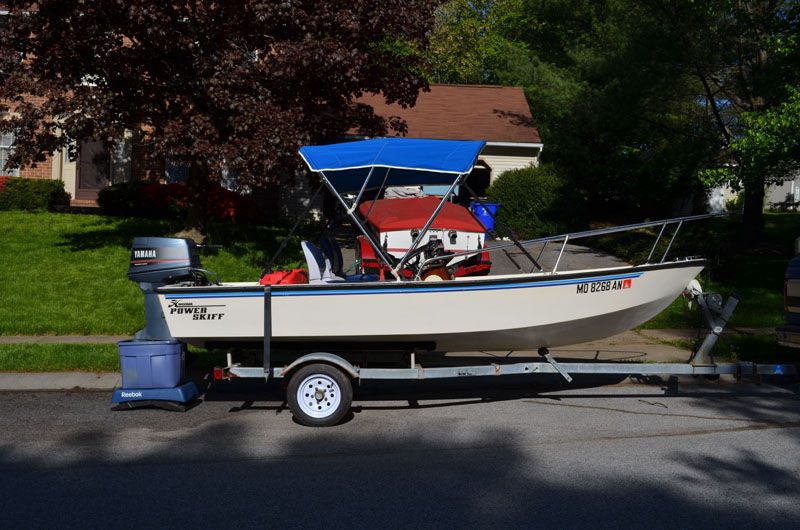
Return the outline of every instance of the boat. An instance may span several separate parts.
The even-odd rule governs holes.
[[[464,184],[485,142],[381,138],[300,148],[300,157],[341,204],[386,272],[383,279],[367,275],[344,277],[333,270],[332,259],[310,242],[304,242],[309,268],[310,283],[262,285],[258,282],[221,283],[201,267],[198,248],[191,240],[162,238],[136,238],[131,253],[129,278],[139,283],[145,296],[147,324],[135,337],[141,340],[173,339],[199,346],[282,344],[299,347],[304,344],[324,344],[330,350],[354,348],[429,350],[456,352],[483,350],[528,350],[569,345],[608,337],[642,324],[669,306],[705,266],[703,259],[666,259],[679,228],[686,222],[708,216],[692,216],[554,236],[527,241],[514,240],[487,247],[443,251],[440,237],[431,238],[434,223],[456,188]],[[378,196],[387,186],[446,185],[448,189],[399,255],[389,255],[358,209],[368,189]],[[569,240],[660,225],[661,229],[645,264],[570,271],[558,271],[559,260]],[[534,270],[507,275],[449,277],[443,281],[425,281],[425,272],[456,260],[511,247],[521,248],[530,259]],[[545,271],[528,250],[555,242],[562,245],[556,265]],[[675,230],[661,259],[654,259],[655,251],[670,227]]]

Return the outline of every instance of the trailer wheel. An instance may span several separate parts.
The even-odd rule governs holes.
[[[352,386],[347,376],[340,370],[328,364],[317,363],[302,367],[291,376],[287,389],[287,398],[290,410],[298,422],[307,426],[331,426],[340,422],[349,411],[352,401]]]

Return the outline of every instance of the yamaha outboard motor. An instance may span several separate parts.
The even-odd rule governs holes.
[[[138,283],[145,299],[146,326],[136,333],[132,341],[118,342],[122,380],[122,387],[115,390],[112,398],[113,410],[126,410],[132,408],[151,406],[173,410],[186,410],[200,393],[193,381],[180,382],[184,379],[186,347],[170,335],[156,292],[159,287],[170,284],[204,285],[209,283],[206,277],[208,273],[201,268],[198,247],[191,239],[152,237],[140,237],[134,239],[131,251],[128,275],[129,279]]]
[[[128,278],[138,283],[145,299],[146,326],[135,334],[134,340],[167,340],[172,338],[168,330],[155,289],[165,285],[177,284],[207,285],[206,273],[201,266],[198,247],[192,239],[156,237],[136,237],[133,242],[128,273]]]

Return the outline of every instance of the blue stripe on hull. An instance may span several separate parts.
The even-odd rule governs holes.
[[[273,297],[286,296],[322,296],[345,295],[392,294],[409,294],[439,292],[452,292],[517,289],[567,285],[637,278],[644,273],[638,272],[617,275],[542,281],[487,285],[457,285],[432,288],[423,286],[417,287],[360,289],[352,288],[313,290],[305,289],[293,291],[289,290],[275,290],[271,293]],[[165,294],[166,299],[219,298],[263,297],[263,291],[232,291],[230,292],[209,293]]]

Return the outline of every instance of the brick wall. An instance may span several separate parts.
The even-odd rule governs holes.
[[[53,177],[52,170],[53,160],[51,156],[48,156],[44,162],[38,163],[36,167],[29,167],[19,170],[19,176],[24,178],[45,179],[50,179]]]
[[[43,162],[39,162],[35,167],[27,167],[19,170],[19,176],[24,178],[47,179],[52,179],[53,157],[48,155]],[[44,104],[45,98],[34,96],[27,96],[26,101],[37,105]],[[11,105],[11,112],[13,112],[13,105]]]

